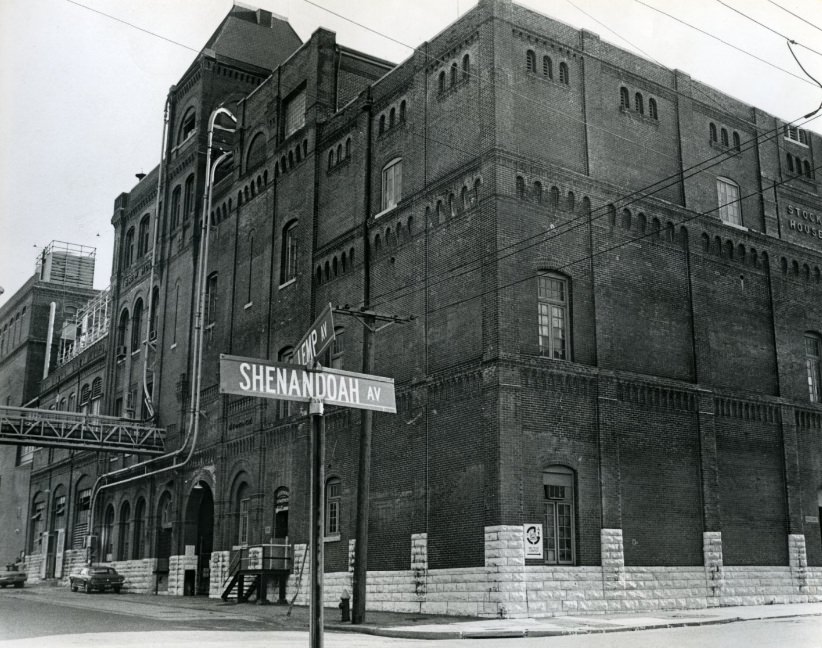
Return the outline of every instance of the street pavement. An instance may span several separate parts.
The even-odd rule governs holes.
[[[207,648],[241,643],[249,648],[275,645],[279,648],[307,645],[308,610],[296,606],[290,616],[284,606],[241,605],[197,597],[71,593],[67,588],[34,586],[19,590],[0,591],[0,648],[64,648],[93,645],[113,648],[150,645]],[[778,622],[780,632],[786,629],[819,638],[819,642],[792,645],[822,646],[822,603],[801,604],[737,607],[535,619],[475,619],[368,611],[367,624],[356,626],[340,622],[339,609],[326,608],[326,646],[336,648],[380,646],[417,646],[423,641],[436,639],[441,646],[450,645],[453,640],[485,640],[482,645],[499,645],[504,638],[515,639],[510,645],[530,645],[540,637],[555,637],[551,645],[575,645],[571,639],[587,637],[591,645],[619,645],[631,635],[635,646],[640,635],[650,638],[658,632],[673,628],[697,628],[706,639],[717,634],[725,626],[746,620],[748,628],[761,628],[739,645],[781,645],[765,643]]]

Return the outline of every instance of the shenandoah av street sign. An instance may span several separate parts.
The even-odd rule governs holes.
[[[394,379],[326,368],[315,371],[300,366],[222,354],[220,358],[220,393],[308,402],[313,399],[322,400],[325,404],[396,413]]]

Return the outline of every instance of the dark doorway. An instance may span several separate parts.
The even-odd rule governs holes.
[[[287,488],[279,488],[275,494],[274,536],[276,543],[284,543],[288,535],[289,492]]]
[[[207,483],[200,481],[191,491],[186,509],[184,542],[187,551],[193,550],[197,558],[197,566],[195,582],[191,592],[200,595],[208,595],[210,586],[210,561],[213,548],[214,516],[214,504],[212,491]]]

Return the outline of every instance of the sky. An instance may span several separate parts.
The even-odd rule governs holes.
[[[115,198],[135,185],[135,174],[151,170],[160,159],[164,99],[234,3],[230,0],[0,0],[0,287],[0,306],[34,273],[36,254],[53,239],[97,248],[95,288],[105,288],[110,282],[113,240],[111,217]],[[802,73],[781,37],[712,0],[519,0],[521,4],[572,26],[597,32],[602,39],[687,74],[734,97],[788,121],[810,112],[822,103],[822,90]],[[476,4],[476,0],[258,0],[250,3],[287,18],[304,42],[319,26],[336,32],[338,43],[399,63],[411,56],[413,47],[434,36]],[[822,82],[822,56],[800,45],[822,51],[822,0],[721,0],[800,44],[794,48],[805,69]],[[645,6],[643,2],[720,38],[802,78],[796,78],[736,50]],[[822,134],[822,117],[806,127]],[[780,5],[817,26],[810,25],[784,11]]]

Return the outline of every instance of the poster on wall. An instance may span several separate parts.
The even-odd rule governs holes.
[[[543,559],[543,531],[542,524],[523,524],[524,539],[525,559]]]

